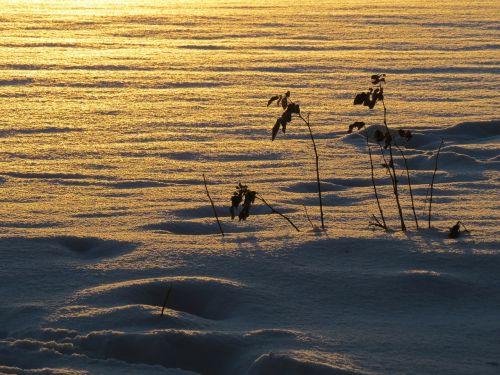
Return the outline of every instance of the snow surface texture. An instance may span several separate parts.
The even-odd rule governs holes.
[[[263,0],[115,1],[0,1],[2,12],[0,34],[0,198],[0,374],[196,374],[200,375],[433,374],[500,374],[500,269],[498,71],[498,0],[439,2],[407,1],[307,0],[287,4]],[[381,128],[382,111],[352,106],[353,95],[367,88],[371,73],[388,73],[385,93],[390,129],[411,129],[414,138],[401,144],[408,159],[421,227],[427,226],[424,202],[434,166],[436,148],[444,138],[435,185],[432,229],[415,230],[409,203],[406,176],[397,157],[407,232],[401,234],[388,176],[382,167],[377,145],[373,145],[377,185],[391,232],[371,231],[367,225],[371,215],[377,213],[366,146],[359,134],[346,135],[347,126],[357,120],[368,123],[363,135]],[[325,234],[311,227],[304,214],[305,205],[315,226],[319,221],[313,154],[307,129],[296,119],[271,143],[270,130],[282,109],[265,105],[270,96],[288,91],[310,117],[319,150],[326,228]],[[229,220],[228,202],[237,182],[247,183],[299,226],[300,233],[258,201],[246,223]],[[227,237],[220,237],[201,175],[205,174]],[[460,219],[471,232],[449,240],[447,230]]]
[[[221,249],[214,251],[187,250],[156,254],[143,245],[88,237],[2,238],[1,243],[2,270],[1,309],[0,372],[7,374],[62,374],[141,373],[204,374],[358,374],[381,373],[496,373],[499,365],[499,326],[497,312],[500,305],[499,255],[497,238],[482,235],[479,226],[472,226],[472,233],[457,240],[446,239],[446,228],[403,233],[380,233],[336,236],[334,227],[323,235],[311,230],[295,237],[284,228],[279,230],[286,244],[276,252],[269,243],[276,232],[251,232],[267,241],[252,239],[247,225],[222,221],[229,237],[221,239],[212,220],[196,221],[197,217],[210,217],[210,206],[206,205],[175,211],[180,219],[147,225],[139,229],[169,236],[180,245],[187,234],[206,237],[208,246]],[[459,194],[464,185],[480,181],[498,169],[497,146],[500,135],[500,122],[465,123],[442,130],[418,130],[405,148],[416,186],[425,185],[434,164],[434,152],[442,136],[446,141],[440,160],[440,182],[452,180],[446,190],[449,202],[460,201]],[[359,188],[370,189],[368,178],[336,179],[325,181],[325,192],[341,192],[356,199]],[[366,141],[356,134],[350,134],[338,141],[363,149]],[[287,188],[303,195],[315,189],[307,184],[296,184]],[[369,137],[379,126],[372,126],[359,132]],[[164,314],[160,316],[165,297],[170,290]],[[260,206],[254,214],[265,217],[264,209]],[[141,270],[140,263],[145,261],[149,266]],[[388,183],[381,176],[380,187]],[[440,192],[435,200],[444,200]]]

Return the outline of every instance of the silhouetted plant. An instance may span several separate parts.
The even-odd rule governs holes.
[[[207,196],[211,204],[213,210],[214,216],[216,220],[220,231],[222,236],[224,237],[225,235],[222,228],[220,221],[218,217],[214,203],[209,193],[209,192],[205,176],[203,173],[203,179]]]
[[[430,186],[429,210],[428,215],[428,227],[430,230],[431,226],[431,218],[432,206],[433,192],[435,177],[438,167],[438,160],[441,149],[444,142],[443,138],[438,148],[435,160],[435,166]]]
[[[322,199],[319,166],[319,158],[315,141],[312,131],[309,119],[309,114],[307,115],[307,119],[302,116],[299,104],[294,103],[290,99],[290,91],[288,91],[283,95],[276,95],[271,97],[268,101],[267,106],[269,106],[276,101],[277,106],[281,106],[284,111],[282,113],[280,117],[278,117],[272,129],[272,133],[271,138],[273,142],[276,137],[281,127],[283,133],[285,133],[287,126],[292,120],[294,114],[305,123],[309,131],[315,155],[316,176],[320,210],[321,226],[323,230],[325,229]]]
[[[359,130],[365,126],[365,123],[363,122],[354,122],[354,123],[350,125],[348,130],[348,134],[352,133],[352,132],[355,127],[358,131]]]
[[[163,304],[162,303],[162,308],[160,316],[161,317],[163,316],[165,308],[166,308],[170,294],[171,294],[172,287],[171,283],[167,289]]]
[[[386,223],[382,208],[380,202],[378,194],[375,180],[374,175],[374,169],[371,148],[369,144],[368,137],[366,139],[369,156],[371,168],[371,177],[372,183],[374,190],[375,195],[377,204],[379,211],[381,217],[382,223],[378,220],[376,216],[372,215],[372,218],[375,220],[369,222],[369,226],[374,227],[380,227],[386,230],[388,229]]]
[[[406,227],[401,206],[398,188],[398,180],[394,164],[394,158],[392,148],[393,139],[387,123],[387,109],[384,100],[384,89],[383,85],[386,81],[386,74],[376,74],[371,76],[371,84],[373,85],[367,92],[363,92],[356,95],[354,101],[354,105],[362,105],[372,109],[373,109],[378,101],[382,103],[384,113],[383,120],[385,128],[385,132],[378,130],[374,134],[375,140],[379,143],[384,142],[383,148],[389,150],[389,161],[387,162],[381,146],[381,152],[384,159],[384,166],[387,170],[391,179],[393,190],[401,224],[401,230],[405,231]],[[349,127],[351,133],[355,123]],[[408,133],[409,138],[412,133]]]
[[[454,239],[459,237],[462,233],[467,232],[465,233],[470,233],[470,232],[461,221],[456,221],[458,222],[449,229],[449,235],[448,233],[449,238],[453,238]],[[461,229],[463,226],[463,230]]]
[[[407,160],[401,148],[396,144],[396,146],[400,153],[403,159],[405,167],[407,174],[408,185],[411,202],[411,205],[417,230],[419,229],[418,219],[416,213],[414,199],[413,193],[410,176],[408,164]]]
[[[304,204],[303,206],[305,215],[313,230],[316,230],[317,228],[313,223],[311,220],[307,210],[307,208]]]
[[[290,218],[273,208],[264,198],[255,191],[249,189],[247,185],[242,185],[240,182],[236,187],[235,191],[231,197],[231,205],[230,209],[231,217],[234,220],[237,215],[240,221],[245,221],[250,215],[250,210],[256,199],[260,200],[263,203],[274,213],[277,214],[289,222],[290,225],[298,232],[300,231],[296,225],[292,222]]]
[[[233,194],[231,198],[231,209],[230,207],[231,218],[234,219],[238,213],[239,221],[246,220],[249,216],[251,207],[255,200],[256,192],[249,189],[247,185],[243,185],[240,183],[236,186],[236,190]]]

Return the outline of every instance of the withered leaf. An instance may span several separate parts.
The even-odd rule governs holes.
[[[271,105],[273,102],[279,99],[279,95],[274,95],[276,96],[272,96],[268,101],[267,106]]]
[[[359,130],[365,126],[365,123],[363,122],[354,122],[353,124],[349,125],[348,134],[352,133],[353,129],[356,128]]]
[[[282,98],[281,105],[284,110],[285,109],[287,108],[288,104],[287,96],[286,96]]]
[[[369,96],[367,93],[363,92],[358,94],[357,94],[354,100],[354,105],[360,105],[364,103],[368,98],[369,100]]]
[[[385,82],[385,74],[375,74],[371,76],[371,83],[375,85],[380,83],[381,82]]]

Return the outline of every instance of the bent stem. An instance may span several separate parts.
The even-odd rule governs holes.
[[[390,160],[389,167],[392,168],[393,182],[393,189],[398,210],[401,224],[401,230],[406,232],[406,226],[404,220],[398,192],[398,182],[396,173],[394,165],[394,161],[391,142],[389,142],[388,149],[389,147]],[[384,100],[382,99],[383,108],[384,112],[384,124],[387,132],[390,134],[389,129],[387,123],[387,111]]]
[[[410,196],[411,200],[411,204],[417,231],[419,228],[418,219],[416,213],[414,202],[414,200],[411,183],[408,165],[407,160],[401,148],[396,144],[396,146],[400,153],[404,161],[405,166],[407,174],[408,183]]]
[[[375,227],[379,227],[387,231],[388,230],[384,223],[382,225],[376,216],[372,214],[372,217],[374,221],[370,221],[368,226],[374,229]]]
[[[224,238],[225,235],[218,217],[214,203],[210,196],[207,185],[205,174],[203,174],[203,179],[207,196],[211,204],[215,218],[217,222],[221,233]]]
[[[167,290],[162,307],[161,313],[160,316],[161,317],[163,316],[164,312],[165,309],[170,295],[172,289],[172,285],[170,284],[168,289]]]
[[[272,212],[277,214],[289,222],[292,227],[298,232],[300,232],[300,231],[296,225],[285,215],[276,210],[270,205],[267,202],[262,196],[258,195],[255,196],[255,197],[264,203]]]
[[[322,199],[320,179],[319,170],[319,158],[318,156],[316,144],[313,135],[309,120],[309,115],[307,120],[300,114],[299,113],[299,118],[307,125],[310,135],[315,155],[316,174],[317,180],[317,184],[319,200],[320,208],[321,226],[323,230],[325,230],[324,219]]]
[[[432,208],[433,190],[434,183],[435,177],[438,167],[438,160],[440,152],[441,149],[444,142],[444,140],[442,139],[437,152],[436,157],[435,163],[435,167],[432,178],[430,188],[429,206],[428,221],[428,227],[430,230],[431,226],[431,212]]]
[[[381,217],[383,224],[384,225],[379,225],[385,229],[383,230],[387,230],[387,227],[385,219],[382,208],[380,204],[379,198],[378,194],[374,177],[374,169],[372,157],[371,148],[368,142],[368,138],[366,138],[367,145],[369,154],[371,169],[371,177],[375,195],[377,203]],[[378,224],[380,224],[375,216],[374,217]]]
[[[307,219],[311,226],[314,231],[315,227],[310,218],[308,213],[307,208],[304,204],[303,206],[305,213]]]

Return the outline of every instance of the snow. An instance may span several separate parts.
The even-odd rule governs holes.
[[[260,1],[227,0],[160,2],[56,2],[3,2],[0,54],[1,231],[0,242],[0,374],[163,374],[196,375],[498,374],[500,370],[500,332],[499,159],[500,122],[498,118],[498,2],[486,0],[479,4],[456,0],[454,6],[411,0],[400,5],[384,0],[367,6],[363,1],[305,1],[291,6]],[[384,128],[382,108],[369,110],[352,106],[353,95],[368,88],[370,73],[388,73],[384,92],[392,136],[407,157],[421,230],[416,230],[409,201],[406,172],[398,151],[394,149],[407,232],[401,232],[390,180],[376,144],[371,142],[376,182],[389,230],[371,230],[367,223],[377,211],[365,138]],[[313,155],[308,130],[296,119],[271,143],[269,130],[282,109],[265,105],[270,96],[288,90],[309,116],[318,147],[326,231],[319,230],[319,214]],[[229,199],[237,183],[247,184],[299,227],[300,233],[258,200],[248,220],[240,222],[229,217]],[[427,229],[427,194],[442,139],[434,190],[431,229]],[[203,173],[226,235],[222,238],[205,191]],[[448,238],[449,228],[460,220],[471,230],[455,239]],[[364,121],[368,125],[355,134],[346,134],[353,121]],[[409,141],[398,136],[399,128],[412,131]]]
[[[8,237],[0,239],[0,255],[3,260],[2,270],[0,350],[1,374],[89,374],[100,373],[155,374],[356,374],[389,373],[497,373],[499,352],[497,311],[500,304],[499,257],[497,236],[481,233],[480,225],[471,225],[471,232],[453,240],[447,238],[446,222],[439,217],[463,195],[473,194],[464,204],[477,205],[473,192],[483,180],[488,192],[498,169],[496,158],[500,122],[475,122],[442,129],[414,129],[414,138],[403,146],[412,172],[415,194],[424,195],[435,161],[435,148],[441,138],[446,139],[440,157],[435,203],[437,219],[432,229],[381,232],[349,227],[349,218],[338,222],[327,221],[327,232],[310,229],[301,221],[301,234],[294,234],[262,205],[256,207],[248,222],[230,222],[224,207],[217,207],[227,237],[221,238],[208,201],[188,203],[169,211],[166,219],[137,226],[137,231],[151,234],[161,248],[146,243],[85,236]],[[351,205],[364,205],[373,199],[369,175],[325,178],[322,185],[331,205],[351,212]],[[288,184],[284,190],[296,197],[295,205],[285,205],[282,210],[296,219],[302,204],[315,205],[315,183],[302,181]],[[464,222],[489,220],[498,221],[495,212],[483,207],[469,211],[470,218]],[[343,136],[339,141],[362,152],[367,145],[359,135]],[[74,215],[81,219],[112,219],[128,213],[122,212]],[[390,189],[387,176],[377,176],[379,188]],[[35,179],[74,178],[74,176],[31,175]],[[281,226],[266,227],[270,218]],[[169,289],[165,312],[160,314]],[[370,134],[372,126],[360,132]],[[174,246],[188,246],[177,252]]]

